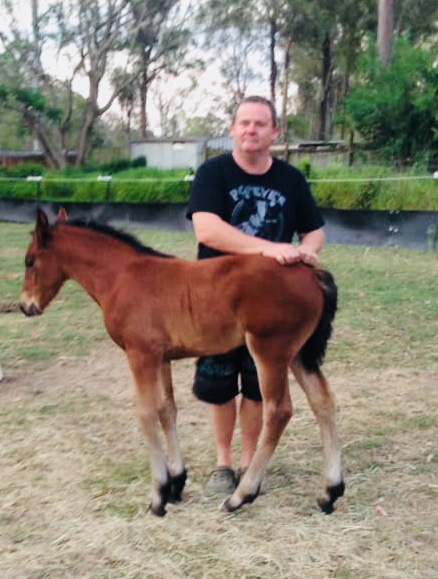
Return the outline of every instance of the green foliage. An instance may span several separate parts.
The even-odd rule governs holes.
[[[187,202],[191,183],[184,181],[188,171],[182,170],[166,171],[143,167],[121,171],[122,167],[131,166],[141,161],[123,161],[119,162],[88,167],[86,171],[71,166],[63,172],[52,172],[38,165],[25,164],[3,169],[5,177],[26,177],[30,175],[43,175],[43,180],[41,184],[41,198],[48,200],[68,200],[74,202],[104,202],[108,200],[115,202],[145,203],[150,202]],[[39,186],[34,182],[12,181],[2,181],[1,188],[1,196],[6,198],[27,199],[36,199]],[[98,176],[111,175],[117,173],[110,182],[99,180]]]
[[[380,64],[373,44],[368,54],[361,61],[361,84],[355,88],[345,102],[346,111],[352,120],[353,124],[368,144],[378,149],[391,160],[404,164],[412,164],[415,160],[438,154],[438,70],[434,63],[433,54],[420,48],[413,48],[403,38],[395,44],[393,64],[387,67]]]
[[[419,169],[400,174],[381,166],[368,166],[362,169],[334,165],[323,169],[311,167],[310,172],[310,179],[312,190],[318,203],[321,207],[351,210],[356,209],[391,210],[409,210],[438,211],[438,183],[432,179],[402,179],[406,177],[424,176],[427,171]],[[367,176],[379,180],[367,180]],[[397,180],[389,180],[398,177],[402,178]],[[328,181],[315,182],[327,179]]]
[[[98,165],[88,168],[87,172],[76,167],[69,167],[63,172],[52,172],[37,164],[23,164],[15,167],[0,167],[0,177],[12,177],[11,181],[5,180],[1,182],[1,196],[6,198],[27,199],[36,199],[40,187],[42,200],[68,200],[74,202],[104,202],[108,200],[115,202],[146,203],[151,202],[170,203],[184,203],[188,201],[191,183],[185,180],[188,171],[182,170],[165,171],[152,168],[134,168],[116,173],[110,182],[98,180],[99,176],[113,173],[108,170],[110,165]],[[322,168],[313,165],[308,158],[299,163],[298,167],[309,180],[317,202],[322,208],[390,210],[438,210],[438,183],[432,179],[409,179],[385,180],[390,178],[423,176],[428,174],[421,166],[402,174],[394,172],[390,167],[368,166],[361,168],[353,168],[340,165],[333,165]],[[32,175],[44,175],[41,183],[12,180],[18,177],[24,178]],[[113,169],[125,165],[124,161],[121,165],[113,164]]]
[[[4,177],[17,178],[24,178],[30,176],[39,176],[43,174],[46,170],[44,166],[38,163],[20,163],[14,166],[0,166],[0,176]]]

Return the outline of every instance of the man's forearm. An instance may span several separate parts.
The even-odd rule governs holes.
[[[305,234],[300,237],[301,246],[305,246],[307,247],[316,253],[320,253],[320,252],[324,246],[325,242],[325,235],[324,230],[321,228]]]

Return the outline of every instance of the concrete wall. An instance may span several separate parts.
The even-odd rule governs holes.
[[[399,246],[422,250],[429,250],[432,244],[431,233],[435,232],[435,247],[438,251],[438,212],[356,211],[329,209],[323,209],[322,212],[326,222],[325,230],[328,244],[336,244],[395,247]],[[186,204],[180,204],[80,203],[63,203],[62,206],[66,208],[71,218],[88,218],[109,223],[126,229],[143,227],[157,230],[192,231],[192,224],[185,218]],[[0,221],[21,222],[33,222],[35,218],[37,202],[0,199]],[[56,216],[60,203],[42,202],[41,206],[52,219]]]

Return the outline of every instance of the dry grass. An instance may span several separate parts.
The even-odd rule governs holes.
[[[180,429],[190,473],[183,504],[171,506],[164,520],[147,514],[149,478],[145,444],[133,417],[132,390],[125,356],[109,343],[85,359],[64,357],[36,374],[22,369],[1,384],[1,423],[2,435],[0,497],[0,573],[2,578],[147,578],[187,577],[200,578],[358,578],[433,579],[438,565],[436,526],[437,485],[438,374],[432,371],[422,374],[412,370],[375,372],[353,371],[331,361],[326,368],[336,389],[340,406],[348,491],[335,514],[327,517],[316,510],[315,497],[319,491],[321,456],[315,422],[300,391],[292,384],[296,412],[274,458],[270,472],[274,491],[232,517],[220,511],[217,500],[203,497],[202,486],[215,458],[206,409],[191,397],[192,361],[175,363],[176,394],[180,409]]]

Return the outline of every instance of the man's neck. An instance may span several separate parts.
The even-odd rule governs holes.
[[[237,165],[244,171],[250,174],[256,175],[260,175],[264,174],[269,170],[271,166],[273,161],[272,156],[268,153],[263,154],[243,155],[233,150],[233,158]]]

